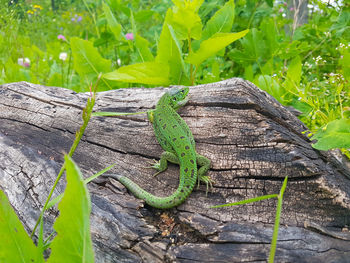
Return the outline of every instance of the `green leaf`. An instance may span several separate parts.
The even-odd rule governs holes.
[[[277,242],[279,229],[280,215],[281,217],[282,208],[283,196],[287,185],[288,177],[289,176],[286,176],[283,183],[278,196],[278,201],[276,211],[275,221],[274,225],[274,229],[272,238],[270,251],[268,263],[272,263],[274,262],[275,252],[276,252]]]
[[[301,78],[302,66],[301,60],[299,56],[297,56],[289,63],[286,79],[284,85],[288,91],[289,91],[292,93],[298,93],[300,82]]]
[[[191,6],[185,5],[187,6],[174,7],[170,14],[169,23],[171,24],[175,31],[179,40],[184,40],[189,38],[196,39],[200,39],[202,32],[202,23],[200,18],[196,11]]]
[[[281,104],[285,103],[284,98],[286,92],[283,87],[281,87],[277,81],[273,78],[271,76],[265,75],[260,75],[258,78],[258,82],[256,83],[255,84],[260,88],[268,93],[278,100]]]
[[[115,39],[118,40],[120,39],[121,35],[122,26],[120,25],[112,12],[108,5],[103,2],[102,5],[105,16],[106,17],[109,29],[111,30],[114,35]]]
[[[264,40],[265,46],[264,50],[265,54],[265,58],[269,58],[271,57],[280,50],[279,45],[277,28],[275,22],[274,18],[269,18],[263,20],[260,26],[260,30],[263,32],[269,32],[264,34]]]
[[[346,80],[350,82],[350,52],[346,51],[343,55],[341,59],[340,58],[339,63],[342,67],[343,72],[343,76],[344,76]]]
[[[230,32],[233,24],[234,18],[234,13],[235,5],[233,0],[230,0],[210,18],[208,22],[207,22],[202,34],[202,40],[206,40],[207,39],[216,33],[225,32]]]
[[[109,72],[111,67],[111,61],[103,58],[99,53],[97,49],[94,47],[92,42],[75,37],[70,39],[70,43],[74,60],[74,68],[85,82],[88,86],[91,83],[96,83],[98,75],[102,72],[102,73]],[[102,78],[100,83],[99,88],[107,88],[111,89],[111,84]]]
[[[61,212],[54,225],[57,235],[51,243],[51,254],[48,263],[59,262],[94,262],[94,256],[90,232],[90,220],[89,220],[91,209],[90,197],[85,183],[79,169],[72,160],[68,155],[65,156],[67,184],[64,196],[58,207]]]
[[[271,7],[273,7],[273,0],[265,0],[266,3]]]
[[[116,165],[116,163],[113,164],[107,167],[93,175],[89,177],[84,180],[84,183],[87,184],[101,175],[108,171]],[[142,112],[145,113],[147,112]],[[135,113],[134,115],[136,115]]]
[[[154,62],[142,62],[144,63],[139,63],[122,67],[112,72],[107,73],[103,75],[103,78],[110,80],[125,82],[132,83],[138,83],[158,85],[169,85],[170,83],[168,78],[169,72],[169,67],[165,64]]]
[[[246,204],[263,200],[279,197],[278,196],[277,194],[272,194],[270,195],[266,195],[253,198],[240,201],[232,203],[231,203],[220,205],[209,207],[212,208],[217,208],[230,206]]]
[[[192,1],[184,0],[172,0],[173,4],[179,8],[186,8],[195,12],[197,12],[203,3],[204,0],[190,0]]]
[[[313,147],[319,150],[327,150],[337,148],[350,148],[350,119],[339,119],[328,123],[326,126],[318,130],[318,132],[310,139],[314,140],[318,140],[316,144],[312,144]]]
[[[137,21],[139,23],[143,23],[147,22],[151,20],[153,15],[157,13],[156,12],[152,10],[141,10],[137,12],[136,12],[134,16],[135,21]]]
[[[0,235],[1,239],[0,246],[0,262],[14,262],[18,263],[23,262],[23,263],[32,262],[43,262],[42,254],[37,252],[40,252],[28,235],[13,209],[10,204],[5,194],[0,189]]]
[[[142,62],[155,60],[154,59],[154,58],[148,47],[149,46],[149,42],[144,38],[143,38],[137,34],[136,33],[135,42],[136,49],[138,53]]]
[[[148,112],[138,112],[132,113],[116,112],[95,112],[91,114],[93,115],[91,116],[96,116],[94,117],[101,116],[118,116],[131,115],[135,115],[144,114]]]
[[[156,62],[166,64],[169,66],[169,78],[171,83],[175,85],[183,84],[184,85],[189,84],[189,79],[186,75],[184,67],[184,62],[182,56],[182,48],[175,31],[169,23],[171,19],[172,13],[171,9],[168,9],[164,22],[161,34],[159,40],[157,52]]]
[[[245,30],[237,33],[218,33],[214,35],[208,39],[203,41],[200,46],[200,47],[197,51],[190,54],[185,61],[188,63],[198,66],[199,65],[205,60],[210,57],[214,55],[222,49],[236,40],[241,38],[247,34],[249,30]]]

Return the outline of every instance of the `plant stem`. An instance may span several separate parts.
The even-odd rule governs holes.
[[[86,107],[83,110],[83,123],[79,130],[76,134],[76,136],[72,146],[68,154],[71,157],[75,151],[83,135],[89,121],[91,117],[93,107],[95,103],[95,97],[96,91],[101,75],[102,74],[100,74],[95,85],[93,95],[90,99],[89,97]],[[34,234],[43,216],[43,215],[47,208],[48,204],[59,181],[62,176],[65,169],[65,163],[64,163],[61,168],[59,173],[49,194],[46,200],[39,217],[31,234],[32,238]]]
[[[275,221],[273,235],[271,243],[271,247],[270,252],[268,263],[273,263],[276,250],[277,241],[278,235],[280,218],[282,207],[283,195],[286,188],[288,177],[287,175],[285,178],[279,194],[278,197],[278,201],[277,205]]]
[[[193,66],[194,65],[190,64],[190,78],[191,84],[193,87],[194,83],[194,77]],[[191,43],[191,39],[190,32],[188,32],[188,54],[189,56],[192,52]]]
[[[86,0],[83,0],[84,4],[91,16],[94,22],[95,27],[98,38],[100,38],[100,34],[98,29],[97,24],[95,17],[95,16],[91,11],[86,2]]]

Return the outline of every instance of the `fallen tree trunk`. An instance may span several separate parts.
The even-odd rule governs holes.
[[[112,179],[100,180],[89,184],[92,203],[91,230],[97,262],[258,262],[267,260],[272,234],[277,200],[271,199],[245,205],[210,210],[210,206],[227,203],[279,192],[283,179],[288,175],[289,179],[283,202],[283,208],[275,262],[350,262],[350,186],[349,173],[328,156],[312,148],[306,135],[301,132],[307,130],[296,117],[274,99],[248,82],[238,79],[231,79],[223,82],[191,87],[189,103],[178,112],[190,126],[197,144],[197,151],[212,161],[209,173],[214,182],[214,186],[206,197],[204,185],[196,189],[184,203],[176,208],[164,211],[149,207],[125,190],[123,186]],[[27,230],[31,231],[63,161],[63,152],[68,152],[76,132],[81,124],[81,113],[89,94],[78,94],[61,88],[47,87],[21,82],[0,86],[0,188],[5,192]],[[177,188],[179,173],[178,167],[172,164],[164,174],[153,177],[154,170],[144,168],[153,159],[158,159],[162,151],[145,114],[105,118],[93,116],[73,158],[85,175],[89,176],[115,162],[113,172],[127,176],[155,195],[166,196]],[[132,88],[101,92],[97,97],[95,111],[137,112],[152,109],[165,89]],[[51,228],[58,211],[52,208],[45,216],[46,228]],[[63,180],[56,190],[55,196],[64,191]]]

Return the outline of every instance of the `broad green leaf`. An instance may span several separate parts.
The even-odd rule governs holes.
[[[310,139],[314,140],[318,140],[316,144],[312,144],[313,147],[320,150],[327,150],[337,148],[350,148],[350,119],[339,119],[333,121],[329,123],[323,128],[319,129],[319,131]]]
[[[273,75],[274,71],[273,62],[273,58],[272,58],[266,62],[262,68],[261,66],[261,70],[262,74],[267,75]]]
[[[244,76],[245,79],[251,81],[252,83],[254,76],[253,68],[251,64],[249,64],[249,65],[245,67]]]
[[[0,246],[0,262],[14,262],[18,263],[23,262],[23,263],[34,262],[43,262],[43,257],[37,252],[40,252],[28,235],[13,209],[10,204],[5,194],[0,189],[0,235],[1,239]]]
[[[185,0],[173,0],[171,1],[175,4],[174,5],[180,8],[186,8],[191,10],[195,12],[199,11],[198,10],[201,6],[202,5],[204,0],[189,0],[191,1]]]
[[[90,218],[91,206],[90,197],[85,183],[79,169],[69,156],[65,156],[67,184],[62,201],[57,205],[61,213],[54,224],[57,235],[51,243],[51,254],[48,263],[75,262],[94,262],[94,256],[90,232]]]
[[[290,63],[288,67],[288,69],[285,83],[284,84],[287,89],[293,93],[296,93],[300,84],[302,68],[302,65],[301,60],[299,56],[296,56]]]
[[[230,0],[210,18],[208,22],[207,22],[202,34],[202,40],[206,40],[207,39],[216,33],[221,33],[230,32],[233,24],[234,18],[234,11],[235,7],[234,0]]]
[[[287,78],[291,80],[296,84],[299,85],[301,78],[301,71],[302,67],[301,60],[299,56],[296,56],[291,62],[289,65],[287,74]]]
[[[138,83],[158,85],[169,85],[170,83],[168,78],[169,72],[169,67],[165,64],[154,62],[143,62],[122,67],[112,72],[107,73],[103,75],[103,78],[110,80],[125,82],[132,83]]]
[[[138,35],[135,21],[133,13],[133,12],[130,8],[130,19],[132,28],[132,32],[134,36],[135,41],[135,45],[136,51],[140,59],[138,60],[141,62],[151,61],[155,59],[154,58],[148,47],[149,46],[149,42],[144,38]]]
[[[266,47],[264,51],[267,55],[266,58],[269,58],[279,51],[279,45],[277,27],[273,18],[269,18],[263,20],[260,26],[260,30],[263,32],[268,32],[268,34],[264,34],[264,41],[266,45],[264,46]]]
[[[214,35],[208,39],[202,42],[198,51],[194,52],[189,55],[185,61],[188,63],[198,66],[199,65],[205,60],[210,57],[214,55],[222,49],[236,40],[241,38],[247,34],[249,30],[245,30],[237,33],[218,33]]]
[[[109,29],[112,31],[116,40],[119,40],[121,36],[121,33],[122,27],[118,22],[108,5],[103,2],[102,5],[105,16],[106,17]]]
[[[286,92],[285,91],[278,83],[277,81],[270,76],[266,75],[260,75],[258,78],[258,83],[255,83],[257,86],[271,95],[275,98],[281,103],[284,103],[284,99],[283,99]]]
[[[184,85],[188,84],[188,78],[185,73],[184,64],[182,56],[182,49],[176,34],[172,27],[169,23],[170,19],[171,19],[172,13],[171,9],[168,9],[164,22],[161,34],[159,40],[157,52],[156,62],[165,64],[169,66],[169,78],[171,83],[175,85],[184,84]]]
[[[134,35],[134,37],[137,33],[136,24],[134,18],[133,12],[131,8],[130,9],[130,20],[131,24],[132,32]]]
[[[350,10],[349,12],[347,8],[344,8],[338,17],[337,21],[331,26],[330,30],[334,31],[337,38],[339,38],[344,34],[343,39],[346,39],[348,35],[345,34],[344,33],[349,33],[350,25]]]
[[[202,23],[200,18],[198,14],[192,8],[186,7],[179,7],[175,6],[170,14],[169,22],[174,29],[179,40],[184,40],[189,38],[194,39],[200,39],[202,32]]]
[[[262,31],[260,31],[253,27],[248,34],[242,39],[240,40],[243,50],[233,49],[227,54],[231,59],[239,62],[243,62],[250,63],[255,62],[259,60],[267,60],[271,58],[271,53],[270,46],[275,48],[273,42],[271,42],[274,36],[265,36],[268,35],[262,32],[268,32],[270,31],[263,31],[269,26],[262,22]]]
[[[148,47],[149,43],[145,38],[143,38],[137,34],[136,35],[135,40],[135,44],[138,54],[139,55],[142,62],[155,60],[154,59],[154,58]]]
[[[190,83],[189,77],[187,75],[185,69],[185,64],[183,59],[183,55],[181,45],[179,41],[176,36],[176,34],[170,24],[168,26],[170,34],[172,39],[171,44],[173,49],[172,55],[175,57],[170,57],[169,63],[170,73],[169,79],[172,81],[170,82],[176,85],[189,85]]]
[[[273,7],[273,0],[265,0],[266,3],[271,7]]]
[[[78,73],[82,79],[84,79],[86,84],[95,83],[99,74],[101,73],[109,72],[111,67],[111,61],[103,58],[99,53],[97,49],[93,46],[92,42],[75,37],[70,39],[70,43],[74,60],[74,68]],[[99,88],[103,88],[103,84],[104,85],[111,89],[111,85],[105,80],[101,79],[100,83]]]
[[[134,19],[139,23],[143,23],[147,22],[151,20],[153,15],[157,13],[156,12],[152,10],[141,10],[137,12],[134,15]]]

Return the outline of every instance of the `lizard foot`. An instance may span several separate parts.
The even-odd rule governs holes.
[[[155,170],[159,171],[154,174],[153,175],[153,176],[157,176],[159,173],[163,172],[163,171],[160,166],[160,161],[158,161],[154,159],[153,160],[152,162],[148,162],[151,166],[144,167],[144,168],[149,169],[157,169]]]
[[[211,190],[213,187],[213,180],[209,177],[211,176],[201,176],[199,177],[198,178],[198,189],[199,187],[199,183],[202,182],[206,184],[206,196],[207,196],[209,188],[209,185]]]

